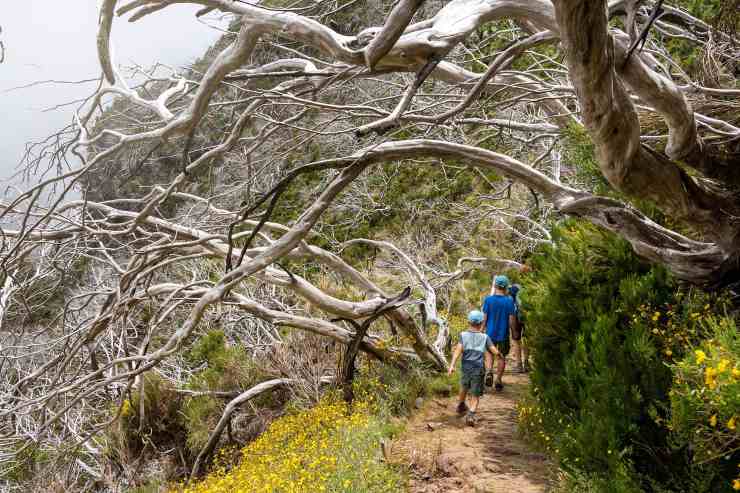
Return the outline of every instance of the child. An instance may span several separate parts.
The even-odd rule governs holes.
[[[468,314],[469,329],[461,333],[459,343],[456,345],[448,371],[450,375],[455,371],[456,362],[462,355],[462,364],[461,387],[457,409],[458,414],[462,416],[467,412],[466,423],[473,427],[475,423],[475,417],[480,397],[483,393],[484,381],[484,367],[487,374],[492,367],[493,355],[498,353],[492,342],[483,331],[484,314],[476,309]],[[471,395],[469,408],[465,402],[469,391]]]

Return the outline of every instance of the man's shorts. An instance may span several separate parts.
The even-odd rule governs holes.
[[[484,375],[485,371],[484,368],[475,368],[471,369],[463,369],[461,377],[461,387],[475,396],[482,396],[484,391]]]
[[[500,341],[492,341],[493,344],[497,349],[501,355],[505,357],[509,355],[510,349],[510,342],[508,338],[507,339]]]

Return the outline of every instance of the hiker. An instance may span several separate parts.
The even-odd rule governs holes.
[[[525,326],[520,293],[521,289],[520,285],[513,283],[509,290],[509,294],[514,302],[515,316],[515,322],[510,329],[513,349],[514,359],[517,364],[514,371],[520,373],[524,373],[529,372],[528,351],[524,338]]]
[[[492,294],[485,298],[482,310],[485,316],[486,333],[496,348],[498,353],[496,372],[495,389],[499,392],[503,390],[503,383],[502,378],[506,364],[506,358],[510,352],[509,329],[516,322],[514,301],[508,294],[509,279],[504,275],[495,275],[494,280]]]
[[[484,368],[486,373],[486,379],[490,374],[494,356],[498,352],[491,341],[483,331],[484,314],[476,309],[468,313],[469,328],[461,333],[459,341],[455,348],[448,371],[450,375],[454,372],[457,360],[462,356],[461,365],[461,387],[457,409],[459,416],[466,415],[466,424],[473,427],[475,423],[475,414],[477,410],[480,398],[484,389]],[[470,406],[466,406],[466,398],[470,393]]]

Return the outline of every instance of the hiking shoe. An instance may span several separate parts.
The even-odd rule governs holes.
[[[465,421],[466,425],[471,427],[475,426],[476,420],[475,413],[472,412],[472,411],[467,413]]]
[[[495,387],[494,387],[497,392],[501,392],[503,390],[504,386],[501,380],[497,380],[495,384]]]
[[[463,401],[464,402],[459,402],[459,403],[456,410],[459,416],[460,415],[461,416],[468,412],[468,408],[465,402]]]
[[[489,372],[485,374],[484,385],[487,387],[492,387],[494,379],[493,374],[492,372]]]

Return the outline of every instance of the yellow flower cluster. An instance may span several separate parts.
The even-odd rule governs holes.
[[[546,418],[545,412],[538,402],[531,401],[520,403],[517,408],[518,414],[519,428],[522,433],[532,440],[549,453],[557,455],[560,454],[560,450],[559,445],[555,443],[557,437],[548,430],[549,426],[557,426],[562,432],[559,437],[561,441],[566,442],[572,441],[572,437],[569,433],[572,426],[571,423],[566,422],[562,417],[557,419],[557,424],[555,425],[555,419],[545,419],[544,423],[542,418]],[[565,457],[560,459],[567,462]]]
[[[672,403],[674,428],[691,432],[697,462],[707,463],[719,460],[734,450],[740,442],[740,435],[737,428],[737,421],[740,416],[740,361],[732,343],[724,339],[708,339],[674,367],[675,384],[670,392]],[[715,323],[725,327],[730,334],[736,329],[723,319]],[[732,486],[735,490],[740,490],[740,477],[733,481]]]
[[[704,309],[688,314],[682,314],[680,308],[672,305],[662,305],[659,309],[643,304],[632,317],[632,323],[646,326],[650,333],[655,337],[662,354],[667,361],[672,361],[675,355],[682,353],[691,347],[692,340],[696,338],[700,324],[710,315],[710,306],[705,304]]]
[[[240,463],[229,471],[219,466],[201,482],[177,490],[185,493],[296,493],[323,492],[374,492],[403,490],[403,480],[400,474],[378,460],[380,432],[378,420],[370,413],[368,404],[358,402],[351,413],[344,403],[325,400],[312,409],[283,417],[273,422],[266,432],[242,450]]]

